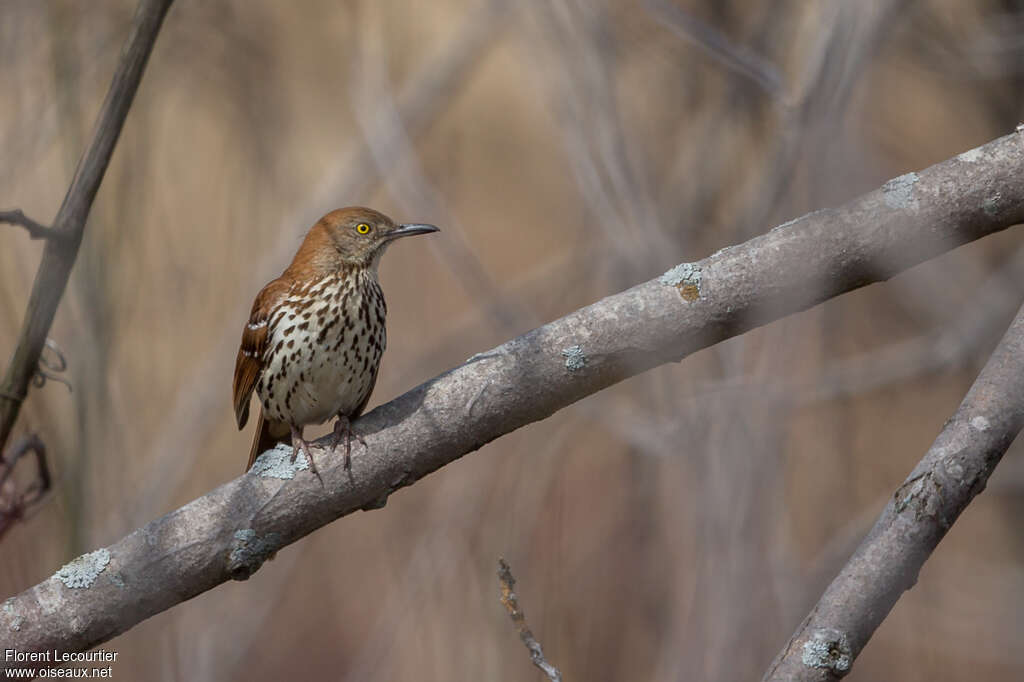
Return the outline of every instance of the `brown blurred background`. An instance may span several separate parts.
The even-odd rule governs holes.
[[[380,272],[389,305],[389,345],[371,407],[540,323],[816,208],[830,206],[1010,131],[1024,116],[1024,4],[1021,0],[819,1],[583,0],[379,2],[178,1],[171,10],[91,215],[81,252],[50,336],[64,348],[74,393],[55,383],[31,392],[15,434],[35,430],[48,444],[57,476],[55,494],[0,544],[0,597],[29,588],[75,556],[119,537],[241,473],[252,434],[235,429],[229,390],[238,338],[256,291],[285,267],[309,224],[330,208],[369,204],[398,218],[441,224],[441,235],[392,248]],[[393,497],[384,510],[349,517],[288,548],[246,583],[230,583],[151,619],[104,646],[120,652],[113,677],[123,680],[540,680],[498,600],[496,558],[510,560],[530,625],[567,680],[746,680],[760,675],[951,414],[1019,304],[1024,276],[1024,235],[1019,228],[965,247],[907,273],[623,383],[510,435]],[[981,497],[967,511],[857,661],[852,680],[1024,679],[1024,452],[1017,442]],[[0,205],[48,222],[58,207],[106,90],[135,5],[131,0],[4,0],[0,6]],[[18,228],[0,225],[0,360],[10,358],[42,247]]]

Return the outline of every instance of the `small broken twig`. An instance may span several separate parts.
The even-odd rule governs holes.
[[[20,209],[6,211],[0,211],[0,222],[21,226],[25,228],[32,239],[40,239],[59,238],[62,234],[54,230],[33,220],[25,215]]]
[[[40,502],[51,486],[51,477],[46,458],[45,446],[39,437],[33,434],[24,437],[12,447],[7,455],[0,458],[0,540],[15,522],[24,518],[28,509]],[[10,478],[19,459],[30,452],[36,455],[37,471],[36,478],[22,491],[18,491],[15,483]]]
[[[509,566],[502,557],[498,560],[498,575],[501,586],[501,602],[508,611],[510,616],[518,631],[521,639],[529,651],[531,660],[552,682],[561,682],[561,674],[557,668],[546,660],[543,654],[542,647],[526,624],[524,612],[520,609],[517,596],[514,591],[515,581]]]

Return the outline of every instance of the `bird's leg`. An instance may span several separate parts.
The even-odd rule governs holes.
[[[293,450],[290,461],[294,464],[298,451],[301,449],[304,454],[308,459],[311,471],[314,473],[323,485],[322,479],[316,467],[312,452],[309,443],[303,438],[301,429],[295,426],[291,426],[291,433]]]
[[[336,452],[338,446],[341,442],[343,435],[345,440],[345,453],[344,468],[349,471],[351,467],[351,442],[353,437],[366,447],[366,443],[362,436],[354,432],[351,428],[351,423],[347,415],[339,414],[332,433],[332,449]]]

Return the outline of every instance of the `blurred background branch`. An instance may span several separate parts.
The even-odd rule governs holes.
[[[80,163],[51,229],[60,239],[48,239],[33,287],[20,337],[0,388],[0,450],[4,447],[12,430],[31,381],[38,371],[39,360],[55,314],[77,256],[89,213],[138,87],[164,17],[173,0],[140,0],[129,36],[106,98],[98,116],[92,139]],[[34,238],[40,232],[38,224],[21,220],[23,226],[35,225]],[[4,220],[23,218],[20,211],[15,211]]]
[[[645,5],[657,18],[679,36],[691,41],[726,68],[749,79],[768,94],[774,97],[784,97],[784,92],[781,74],[773,64],[741,45],[735,45],[727,37],[710,25],[691,14],[683,8],[664,0],[646,0]]]

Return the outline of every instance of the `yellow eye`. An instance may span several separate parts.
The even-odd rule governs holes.
[[[356,226],[356,231],[360,234],[364,235],[369,233],[371,228],[367,223],[361,223]]]

